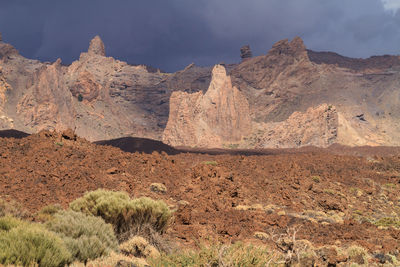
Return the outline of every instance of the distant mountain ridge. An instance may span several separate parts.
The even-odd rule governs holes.
[[[247,56],[241,63],[208,67],[199,67],[192,64],[175,73],[164,73],[157,69],[141,65],[134,66],[107,56],[105,46],[97,35],[90,43],[88,52],[83,52],[78,60],[67,66],[62,65],[60,59],[53,63],[44,63],[22,57],[14,47],[0,40],[0,129],[13,129],[31,133],[46,129],[64,130],[68,128],[75,129],[76,134],[91,141],[130,137],[149,138],[162,141],[174,146],[187,146],[209,148],[256,148],[295,147],[311,145],[325,147],[335,143],[347,145],[400,145],[400,58],[396,56],[377,56],[366,59],[353,59],[330,52],[315,52],[307,49],[300,38],[278,41],[265,56],[252,57]]]

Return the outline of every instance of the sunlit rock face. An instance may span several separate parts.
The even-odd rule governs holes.
[[[189,94],[184,92],[176,92],[172,94],[170,102],[170,116],[163,137],[163,141],[169,144],[176,146],[219,147],[223,147],[226,144],[240,142],[243,136],[248,135],[251,131],[251,121],[247,99],[238,89],[232,86],[231,79],[226,73],[225,67],[221,65],[216,65],[212,72],[212,79],[209,87],[206,93],[198,92],[193,94]]]

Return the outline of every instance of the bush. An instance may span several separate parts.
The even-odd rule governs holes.
[[[271,254],[266,247],[248,245],[238,242],[237,244],[229,245],[215,244],[211,246],[201,246],[200,250],[196,251],[182,251],[166,255],[162,255],[161,257],[149,260],[151,266],[233,266],[267,266],[267,264],[274,261],[276,256]]]
[[[99,257],[108,255],[112,251],[118,250],[118,243],[111,225],[105,223],[103,219],[96,217],[87,215],[82,213],[69,210],[70,211],[61,211],[54,215],[54,219],[47,222],[46,227],[60,236],[65,243],[73,258],[86,263],[90,259],[95,259]]]
[[[26,225],[26,223],[22,221],[21,220],[11,216],[6,216],[4,217],[0,217],[0,233],[2,233],[2,231],[9,231],[12,229],[22,225]]]
[[[167,189],[165,185],[160,183],[152,183],[150,186],[150,190],[156,193],[166,193],[167,191]]]
[[[58,212],[62,210],[62,207],[58,204],[52,204],[44,207],[39,211],[37,213],[35,217],[35,219],[41,222],[45,222],[50,220],[53,219],[54,215]]]
[[[352,246],[350,246],[347,250],[347,252],[349,256],[350,261],[353,262],[360,264],[367,264],[368,262],[369,257],[370,257],[366,249],[365,248],[354,245]]]
[[[158,250],[153,246],[144,238],[140,236],[134,236],[127,241],[121,244],[120,246],[120,250],[124,255],[132,257],[146,258],[150,257],[151,258],[156,258],[160,256],[160,254]]]
[[[108,223],[112,224],[117,235],[120,240],[127,240],[130,236],[139,234],[143,228],[150,227],[157,232],[162,234],[167,229],[172,217],[172,212],[162,200],[156,201],[146,197],[143,197],[135,199],[130,199],[127,193],[123,192],[113,192],[100,189],[85,194],[82,198],[77,199],[70,204],[70,208],[75,211],[79,211],[88,214],[101,217]]]
[[[16,265],[31,266],[36,264],[39,266],[49,267],[56,266],[64,266],[71,262],[71,255],[62,240],[54,233],[48,231],[39,225],[24,223],[16,219],[4,217],[1,220],[3,229],[0,235],[0,264],[9,265]]]

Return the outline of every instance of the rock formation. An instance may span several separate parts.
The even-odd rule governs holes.
[[[91,102],[97,99],[102,89],[102,86],[98,83],[96,82],[94,77],[91,73],[87,71],[83,71],[78,74],[78,78],[72,85],[70,90],[73,96],[77,98],[80,102],[84,100],[90,102]]]
[[[0,42],[0,129],[14,129],[32,133],[44,128],[56,129],[75,128],[78,135],[92,141],[131,136],[162,140],[175,145],[213,147],[239,146],[244,148],[293,147],[308,145],[326,146],[332,143],[351,145],[400,145],[400,91],[400,60],[398,56],[382,56],[365,59],[351,59],[333,53],[308,51],[300,38],[278,41],[264,56],[248,57],[240,63],[213,67],[201,67],[191,64],[184,69],[175,73],[164,73],[160,71],[150,71],[150,67],[138,65],[134,66],[105,55],[104,44],[97,35],[90,43],[88,51],[81,53],[80,58],[68,66],[63,66],[60,61],[51,64],[25,58],[10,44]],[[242,55],[249,55],[249,50],[245,48]]]
[[[35,129],[35,131],[39,131],[43,129],[52,129],[63,130],[69,128],[74,128],[74,109],[72,103],[72,95],[66,86],[62,73],[61,60],[59,59],[51,65],[42,66],[33,77],[32,86],[26,91],[24,96],[19,102],[17,108],[17,112],[23,120],[25,126]]]
[[[336,142],[338,135],[338,114],[335,106],[323,104],[317,107],[311,107],[305,112],[294,112],[287,120],[280,122],[263,123],[256,125],[253,133],[250,137],[246,138],[246,143],[243,147],[270,148],[287,148],[305,146],[311,145],[321,147],[326,147]]]
[[[245,60],[252,57],[252,53],[249,45],[244,45],[246,46],[241,47],[240,51],[241,53],[241,59],[244,60]]]
[[[97,35],[91,40],[88,51],[89,54],[104,56],[106,56],[104,43],[103,42],[99,36]]]
[[[165,130],[163,136],[163,141],[174,146],[220,147],[230,144],[240,142],[243,137],[250,133],[251,129],[251,122],[248,102],[242,93],[236,88],[232,86],[231,79],[226,73],[224,66],[220,65],[216,65],[212,72],[212,79],[209,87],[206,93],[199,92],[191,94],[184,92],[174,92],[171,97],[170,102],[170,116]]]
[[[7,96],[6,95],[7,91],[11,90],[11,86],[7,83],[6,79],[3,74],[2,72],[2,68],[0,65],[0,111],[3,109],[4,105],[7,100]]]

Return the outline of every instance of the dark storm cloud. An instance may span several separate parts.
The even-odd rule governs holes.
[[[134,64],[147,64],[173,72],[193,62],[200,65],[210,65],[220,62],[239,62],[239,47],[245,44],[250,44],[255,55],[265,54],[275,41],[286,38],[290,39],[297,35],[302,37],[309,48],[316,50],[331,50],[348,56],[365,57],[377,54],[400,54],[400,14],[392,10],[385,10],[381,0],[195,0],[71,0],[67,1],[55,0],[0,0],[0,30],[3,34],[3,39],[17,47],[24,56],[44,60],[54,61],[59,56],[65,63],[69,63],[79,57],[80,52],[85,51],[91,38],[99,33],[105,43],[107,54]]]

